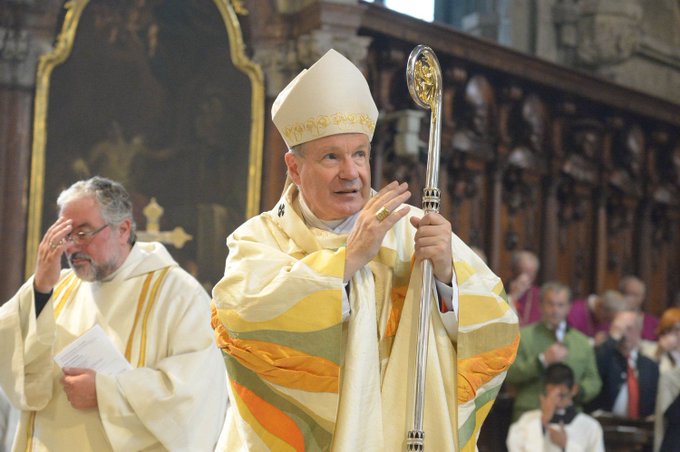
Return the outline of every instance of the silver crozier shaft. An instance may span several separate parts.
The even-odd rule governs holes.
[[[406,75],[409,91],[415,102],[421,107],[431,111],[426,178],[426,184],[423,190],[422,207],[425,213],[438,212],[440,203],[440,192],[438,182],[441,127],[442,76],[438,60],[431,48],[420,44],[411,53],[408,60]],[[407,433],[407,451],[424,451],[424,440],[425,434],[423,426],[425,383],[432,289],[432,262],[425,259],[422,263],[422,280],[420,309],[415,368],[415,387],[413,428]]]

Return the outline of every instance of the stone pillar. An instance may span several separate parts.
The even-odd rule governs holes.
[[[564,64],[568,66],[574,66],[576,62],[576,56],[578,41],[577,26],[579,18],[579,7],[576,0],[561,0],[553,6],[553,19],[556,29],[556,43],[557,63]]]
[[[643,14],[643,9],[640,0],[588,0],[582,3],[581,15],[578,25],[578,55],[580,62],[594,67],[617,64],[629,58],[638,47],[640,42],[640,24]]]
[[[36,69],[39,56],[49,50],[54,39],[55,22],[62,2],[37,2],[33,0],[8,0],[0,3],[0,212],[0,252],[4,263],[0,272],[0,305],[13,295],[24,279],[28,194],[33,116],[33,105],[36,77]]]

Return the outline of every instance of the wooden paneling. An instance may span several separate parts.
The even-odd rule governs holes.
[[[680,254],[676,217],[680,211],[680,106],[593,77],[545,62],[460,33],[440,24],[427,24],[373,5],[365,5],[360,33],[372,38],[367,65],[371,69],[369,80],[385,119],[392,112],[418,108],[411,102],[402,74],[409,51],[418,44],[429,44],[437,54],[444,75],[441,162],[442,213],[450,219],[456,233],[468,243],[483,248],[492,267],[504,279],[509,278],[511,252],[522,248],[534,251],[542,258],[541,281],[556,279],[567,283],[578,297],[617,287],[621,276],[632,273],[640,276],[648,283],[648,309],[660,313],[680,286],[677,274]],[[419,192],[424,166],[423,158],[394,157],[393,136],[377,132],[374,141],[381,149],[382,180],[398,179],[410,181],[412,192]],[[423,121],[422,140],[427,140],[428,121]]]

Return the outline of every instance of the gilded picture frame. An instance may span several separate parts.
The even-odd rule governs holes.
[[[65,3],[63,25],[52,50],[40,57],[37,71],[26,250],[26,276],[32,274],[41,235],[56,218],[55,201],[59,191],[76,180],[97,174],[124,182],[133,197],[138,228],[146,226],[141,207],[156,198],[165,212],[160,228],[184,227],[194,238],[182,251],[167,245],[174,257],[208,287],[223,273],[226,235],[246,219],[259,213],[264,123],[264,80],[261,68],[247,57],[237,14],[248,14],[239,0],[221,0],[133,2],[102,0],[72,0]]]

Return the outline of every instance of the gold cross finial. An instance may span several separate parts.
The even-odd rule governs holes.
[[[185,243],[193,238],[191,235],[186,233],[182,227],[177,227],[171,231],[160,231],[160,220],[165,210],[159,205],[153,196],[148,205],[143,209],[143,213],[147,221],[147,229],[144,231],[137,231],[138,238],[143,241],[158,241],[163,243],[170,244],[179,249],[183,247]]]

